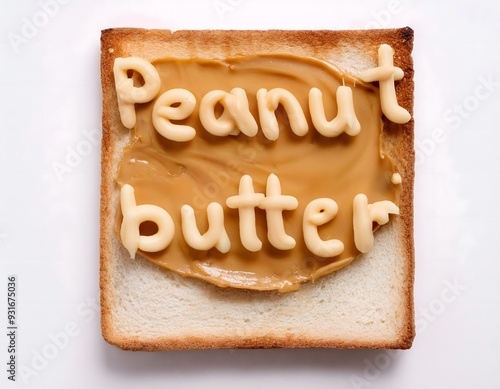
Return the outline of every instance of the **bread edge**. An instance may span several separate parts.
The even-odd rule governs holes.
[[[197,337],[174,339],[167,337],[144,339],[133,337],[124,337],[113,330],[111,302],[112,286],[110,282],[110,270],[107,258],[110,254],[113,243],[104,231],[106,215],[112,214],[109,204],[112,190],[107,183],[113,180],[111,164],[115,145],[111,132],[113,118],[107,106],[106,98],[103,99],[102,124],[103,129],[101,163],[102,170],[100,210],[101,214],[100,227],[100,278],[101,326],[104,339],[109,343],[125,350],[157,351],[171,349],[255,348],[366,348],[407,349],[411,347],[415,334],[413,296],[415,259],[413,236],[413,193],[415,171],[413,101],[414,84],[413,79],[414,69],[412,55],[414,31],[408,27],[397,29],[367,30],[342,30],[338,31],[322,30],[305,31],[265,30],[242,31],[238,30],[184,30],[173,32],[166,30],[151,30],[131,28],[116,28],[103,30],[101,36],[101,48],[109,46],[122,47],[128,39],[138,40],[145,39],[164,39],[174,35],[188,39],[192,37],[204,44],[210,44],[214,40],[240,33],[246,34],[249,39],[272,39],[277,36],[288,41],[301,43],[314,41],[319,46],[330,44],[332,40],[347,40],[360,39],[376,51],[381,43],[389,43],[395,50],[394,65],[402,68],[405,74],[404,78],[396,84],[398,102],[412,114],[412,119],[404,125],[395,125],[384,118],[384,132],[392,132],[396,126],[400,133],[396,147],[404,149],[404,158],[394,157],[405,183],[401,193],[401,215],[399,219],[402,230],[403,245],[406,253],[405,298],[405,326],[399,339],[393,342],[353,341],[346,342],[342,339],[323,340],[313,339],[299,339],[289,336],[281,338],[269,337],[261,337],[253,339],[236,339],[232,337],[212,339]],[[101,51],[101,79],[104,97],[115,94],[113,85],[105,71],[113,57],[112,53]]]

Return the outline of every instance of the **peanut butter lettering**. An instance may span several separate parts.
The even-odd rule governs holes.
[[[335,67],[314,59],[283,55],[257,55],[220,61],[195,58],[189,60],[163,59],[154,62],[154,68],[164,85],[161,92],[152,90],[153,81],[146,82],[150,100],[135,111],[135,103],[141,103],[138,95],[126,104],[126,93],[117,86],[117,95],[121,94],[125,112],[131,113],[135,127],[116,176],[119,185],[124,185],[123,198],[122,212],[123,219],[116,218],[115,228],[132,257],[138,249],[146,259],[184,275],[202,278],[221,286],[247,287],[252,289],[289,291],[305,280],[313,280],[349,264],[360,251],[367,252],[373,245],[373,221],[382,224],[397,208],[401,180],[389,155],[382,159],[380,93],[376,86],[363,83],[343,85],[343,74]],[[156,222],[161,232],[169,231],[162,243],[148,244],[154,238],[140,235],[142,221]],[[133,78],[123,82],[136,94],[138,74],[146,80],[146,70],[134,70]],[[186,202],[198,209],[206,209],[208,222],[203,235],[197,225],[204,213],[196,213]],[[282,104],[291,125],[279,122],[276,110]],[[128,78],[131,72],[115,67],[115,79]],[[175,236],[171,215],[174,208],[181,232]],[[254,183],[262,184],[267,181],[266,193],[255,193]],[[355,199],[362,202],[349,212],[360,187],[366,195],[364,202],[361,194]],[[352,141],[329,139],[344,133],[357,139]],[[284,179],[289,196],[282,195],[280,181],[275,174]],[[303,140],[279,133],[280,129],[304,136]],[[163,140],[155,132],[167,139],[187,143],[181,146]],[[370,204],[366,197],[391,200]],[[230,240],[242,242],[232,253]],[[127,183],[134,186],[136,194],[127,193]],[[308,132],[308,123],[323,136]],[[136,221],[131,217],[137,208],[141,217]],[[155,206],[137,205],[150,201]],[[294,240],[303,235],[301,245]],[[214,135],[228,138],[214,140]],[[259,123],[263,134],[258,134]],[[193,253],[193,249],[206,252]]]
[[[303,217],[303,230],[304,238],[307,248],[313,253],[322,257],[333,257],[341,254],[344,250],[344,245],[339,239],[332,239],[325,241],[320,238],[318,232],[318,226],[325,224],[333,219],[337,215],[338,209],[338,205],[334,200],[327,198],[320,198],[310,202],[305,209]]]
[[[157,71],[153,65],[144,59],[136,57],[130,57],[126,58],[116,58],[114,62],[114,67],[113,69],[120,116],[122,123],[125,127],[130,129],[134,127],[136,122],[135,103],[143,103],[151,101],[158,93],[160,89],[161,83],[159,75]],[[144,81],[144,85],[137,87],[134,86],[133,79],[128,77],[127,70],[133,70],[139,73],[142,77]]]
[[[183,236],[187,243],[193,248],[199,250],[208,250],[214,247],[223,253],[227,253],[231,246],[230,241],[224,226],[224,213],[221,205],[216,202],[211,202],[207,208],[207,214],[209,225],[208,229],[202,236],[197,227],[193,208],[188,205],[181,206],[182,226]]]
[[[393,65],[393,60],[394,50],[388,44],[383,44],[379,47],[378,54],[378,67],[367,71],[360,78],[366,82],[379,81],[380,97],[382,111],[388,119],[395,123],[401,124],[409,121],[412,118],[408,111],[398,105],[395,90],[394,80],[400,80],[404,77],[404,73],[402,69]]]
[[[357,135],[360,131],[361,127],[354,110],[352,91],[351,88],[344,86],[339,86],[336,92],[336,96],[338,108],[338,112],[336,117],[328,122],[325,115],[322,93],[318,88],[312,88],[309,93],[309,107],[313,124],[317,131],[324,136],[331,137],[335,137],[344,132],[351,136]]]
[[[266,189],[266,196],[259,205],[259,208],[266,210],[266,215],[268,230],[268,238],[270,243],[276,248],[282,250],[286,250],[293,249],[297,242],[290,236],[286,234],[284,227],[282,211],[296,209],[298,205],[298,201],[294,196],[281,195],[281,188],[279,178],[274,174],[272,174],[268,177]]]
[[[227,198],[226,203],[229,208],[239,208],[239,220],[240,238],[243,246],[248,250],[254,252],[259,251],[262,247],[262,242],[257,236],[255,220],[255,207],[259,206],[265,196],[261,193],[255,193],[254,191],[252,178],[248,175],[245,175],[241,177],[239,185],[239,195]]]
[[[153,108],[152,119],[155,129],[163,136],[168,139],[179,142],[185,142],[193,139],[196,134],[196,130],[192,127],[185,125],[174,124],[169,120],[181,120],[186,118],[192,114],[196,104],[196,99],[194,95],[186,89],[177,88],[166,91],[158,98]],[[174,107],[177,102],[179,105]]]
[[[308,125],[301,107],[295,96],[287,90],[282,88],[275,88],[269,91],[261,87],[257,92],[257,98],[260,122],[265,137],[270,140],[276,140],[279,136],[279,126],[276,118],[275,111],[280,103],[282,104],[289,118],[291,130],[298,136],[304,136],[308,131]]]
[[[248,99],[245,91],[241,88],[234,88],[228,93],[218,89],[207,93],[203,98],[200,104],[199,114],[202,125],[211,134],[218,136],[237,135],[240,131],[249,136],[255,136],[258,130],[258,126],[249,109]],[[224,113],[218,118],[215,117],[215,106],[219,101],[224,107]]]
[[[380,225],[386,224],[389,220],[389,214],[399,214],[399,209],[392,201],[379,201],[369,205],[366,195],[362,194],[359,194],[355,196],[353,203],[353,217],[354,239],[356,248],[363,253],[369,252],[373,247],[374,243],[374,239],[372,227],[372,223],[376,222]]]
[[[175,229],[173,221],[169,213],[162,208],[154,205],[146,204],[137,206],[134,194],[134,189],[131,185],[125,184],[121,190],[121,206],[123,217],[120,234],[123,245],[128,251],[131,257],[134,258],[137,251],[139,249],[149,252],[157,252],[162,250],[169,246],[173,238]],[[157,225],[158,230],[154,235],[148,236],[141,236],[139,228],[141,224],[146,221],[152,221]]]

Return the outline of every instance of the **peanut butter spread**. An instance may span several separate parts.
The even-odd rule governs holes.
[[[116,180],[120,187],[132,187],[133,191],[125,193],[138,204],[152,204],[165,210],[170,216],[167,247],[155,252],[138,249],[139,254],[160,266],[225,287],[287,291],[297,289],[300,283],[317,278],[347,265],[359,254],[370,250],[372,242],[368,238],[358,245],[361,233],[355,238],[355,228],[368,228],[368,234],[388,220],[388,213],[397,213],[401,179],[395,180],[396,169],[381,145],[382,113],[378,88],[344,74],[334,67],[318,60],[284,55],[257,55],[228,59],[224,61],[199,59],[182,60],[166,58],[153,63],[161,81],[158,93],[148,102],[137,102],[130,145],[126,147]],[[220,99],[235,88],[234,95],[247,93],[248,107],[239,108],[241,112],[250,112],[251,116],[235,118],[229,104],[222,104]],[[346,112],[342,127],[324,130],[318,120],[312,117],[311,98],[324,104],[319,108],[328,122]],[[171,115],[169,122],[153,122],[162,108],[155,105],[160,98],[165,98],[164,109],[188,109],[180,116]],[[140,236],[154,236],[158,231],[157,223],[145,221],[140,226]],[[176,142],[159,132],[161,127],[177,129],[184,139]],[[177,103],[163,94],[173,89],[183,90]],[[124,214],[122,208],[116,220],[116,229],[119,234]],[[227,132],[215,135],[207,130],[211,124]],[[210,116],[199,111],[201,103],[212,108]],[[246,131],[222,126],[223,122],[243,127]],[[200,235],[191,235],[183,229],[197,229]],[[149,81],[135,80],[137,86]],[[211,236],[202,235],[212,227]],[[277,211],[275,198],[280,199]]]

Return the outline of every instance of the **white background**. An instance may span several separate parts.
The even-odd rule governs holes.
[[[0,378],[0,387],[61,388],[281,388],[500,388],[500,140],[500,5],[493,1],[363,1],[275,1],[265,0],[149,1],[1,0],[0,23],[0,267],[0,335]],[[122,26],[177,29],[211,28],[234,29],[363,29],[369,27],[400,27],[408,25],[415,29],[416,134],[417,162],[415,196],[416,281],[415,300],[418,332],[412,350],[390,353],[379,350],[220,350],[147,353],[122,351],[105,343],[100,334],[98,299],[98,251],[100,146],[88,140],[100,132],[99,30]],[[7,381],[6,295],[8,274],[18,275],[17,383]]]

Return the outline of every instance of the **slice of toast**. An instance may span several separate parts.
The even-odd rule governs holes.
[[[326,61],[356,77],[377,66],[377,51],[381,44],[388,44],[395,50],[394,64],[403,70],[404,78],[395,83],[398,104],[413,114],[413,31],[409,28],[384,30],[342,31],[186,31],[148,30],[124,28],[104,30],[101,37],[101,73],[103,93],[103,112],[100,262],[101,314],[102,330],[105,340],[123,349],[138,350],[298,347],[367,348],[410,348],[414,337],[413,285],[414,267],[413,228],[413,182],[414,176],[413,119],[404,124],[394,124],[383,117],[384,150],[390,155],[403,179],[399,204],[400,214],[376,232],[374,250],[358,257],[348,266],[312,282],[304,283],[298,291],[289,293],[228,288],[221,288],[205,281],[182,276],[172,271],[164,269],[140,257],[132,260],[116,232],[116,220],[119,209],[120,190],[115,180],[124,149],[130,141],[130,131],[123,126],[120,117],[112,67],[116,58],[135,56],[151,61],[165,57],[222,59],[253,54],[289,54]]]

